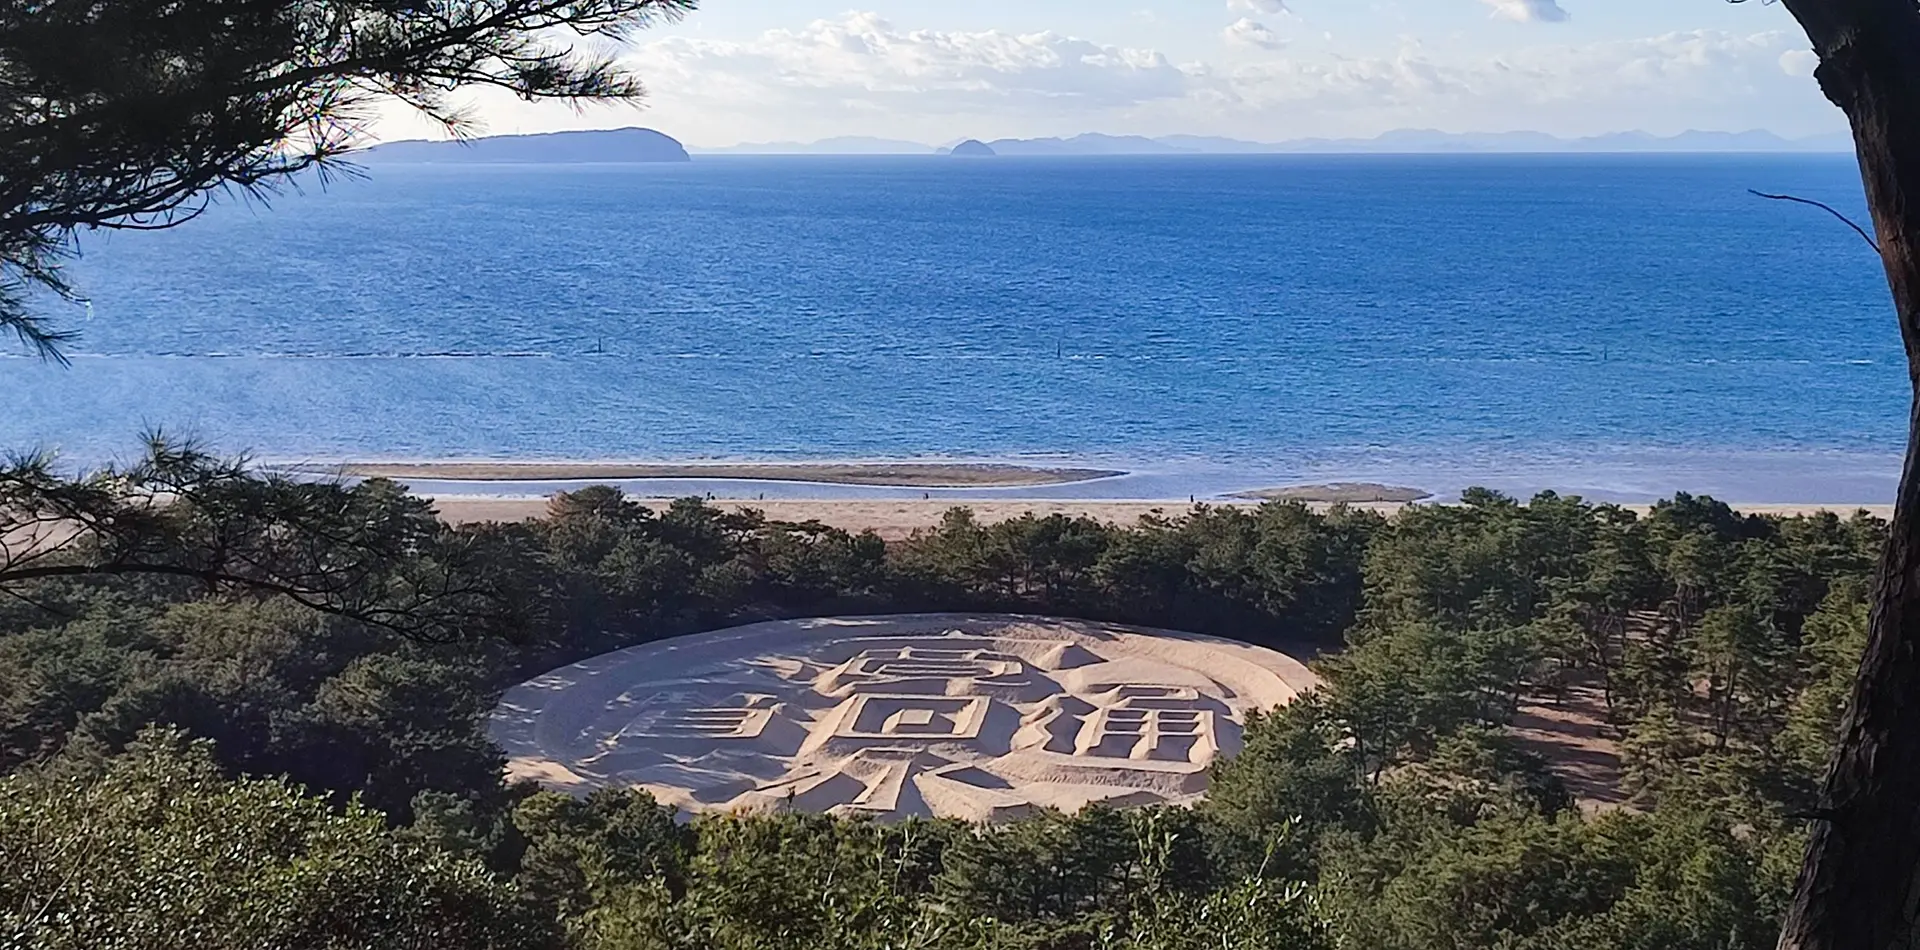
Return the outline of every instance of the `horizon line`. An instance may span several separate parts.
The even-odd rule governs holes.
[[[667,137],[690,152],[713,153],[765,150],[762,154],[783,154],[782,150],[814,150],[840,143],[860,142],[894,147],[890,150],[841,152],[808,151],[817,155],[937,154],[967,141],[1013,145],[1069,145],[1094,141],[1151,143],[1163,154],[1207,154],[1326,150],[1340,146],[1395,146],[1404,138],[1411,151],[1448,151],[1431,147],[1455,143],[1482,148],[1468,150],[1527,152],[1525,147],[1502,149],[1501,144],[1520,145],[1519,139],[1543,145],[1568,146],[1567,151],[1635,151],[1607,146],[1641,143],[1648,145],[1679,144],[1690,138],[1723,139],[1759,138],[1748,147],[1710,148],[1701,151],[1734,152],[1790,151],[1843,153],[1851,151],[1851,132],[1844,129],[1789,137],[1768,129],[1723,130],[1691,128],[1667,135],[1636,128],[1571,137],[1530,129],[1455,132],[1432,128],[1400,127],[1367,136],[1306,136],[1272,141],[1193,133],[1144,134],[1088,131],[1064,135],[977,137],[958,137],[941,144],[870,134],[841,134],[806,140],[741,141],[726,145],[684,143],[665,131],[645,126],[625,125],[602,128],[490,133],[461,140],[412,138],[371,142],[368,150],[392,145],[576,135],[642,130]]]

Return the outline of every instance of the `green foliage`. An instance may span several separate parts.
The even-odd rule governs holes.
[[[96,776],[20,775],[0,780],[0,946],[82,950],[199,947],[248,948],[351,948],[381,946],[477,950],[551,947],[554,936],[544,918],[473,861],[405,841],[388,830],[384,815],[354,804],[339,810],[279,780],[224,780],[204,743],[189,744],[176,733],[150,731]]]
[[[1131,528],[1118,528],[1085,518],[1027,516],[984,527],[965,509],[952,510],[938,527],[901,544],[897,555],[900,595],[989,608],[1029,609],[1219,634],[1276,646],[1333,642],[1352,620],[1360,598],[1359,564],[1381,518],[1339,508],[1321,515],[1298,503],[1270,503],[1254,509],[1197,507],[1183,517],[1148,516]]]
[[[1508,813],[1460,828],[1448,828],[1405,841],[1373,842],[1353,853],[1332,852],[1325,873],[1328,902],[1343,946],[1362,946],[1393,950],[1557,946],[1551,939],[1540,940],[1569,921],[1605,912],[1631,880],[1631,869],[1593,842],[1590,827],[1576,820],[1554,821],[1537,815]]]
[[[565,912],[578,913],[611,892],[659,883],[671,896],[685,892],[693,839],[690,830],[676,822],[676,813],[643,792],[601,789],[581,800],[553,792],[536,793],[514,806],[510,822],[525,846],[518,862],[518,879],[529,893]]]
[[[1719,809],[1678,806],[1643,814],[1616,812],[1594,820],[1568,810],[1550,815],[1512,801],[1471,814],[1424,808],[1432,791],[1413,788],[1427,780],[1393,781],[1379,834],[1330,842],[1319,888],[1341,946],[1412,950],[1503,948],[1697,948],[1701,950],[1763,950],[1772,945],[1803,839],[1772,821],[1749,822]]]
[[[1121,812],[1093,805],[1072,816],[1049,812],[1004,826],[972,828],[947,847],[934,889],[946,905],[972,915],[1004,921],[1042,920],[1065,926],[1078,920],[1084,929],[1100,921],[1125,920],[1147,879],[1156,878],[1159,888],[1203,893],[1216,883],[1214,863],[1192,813],[1161,808]]]
[[[1791,698],[1786,688],[1787,660],[1792,656],[1792,644],[1770,622],[1770,618],[1749,602],[1709,608],[1686,641],[1691,681],[1705,686],[1703,700],[1709,720],[1709,730],[1721,747],[1735,738],[1738,730],[1747,741],[1763,745],[1776,730],[1784,702]]]
[[[325,746],[329,757],[323,764],[288,763],[287,773],[322,788],[358,790],[371,805],[399,814],[421,790],[491,789],[504,767],[504,760],[483,733],[483,722],[491,709],[478,685],[485,682],[485,669],[478,665],[401,653],[380,653],[357,658],[318,686],[310,703],[302,710],[298,743]]]
[[[158,600],[173,600],[192,591],[284,600],[420,642],[445,642],[517,636],[539,625],[548,586],[513,533],[493,527],[453,528],[438,520],[429,503],[377,478],[352,485],[256,472],[243,460],[217,458],[194,446],[153,434],[148,440],[146,456],[132,465],[106,468],[75,479],[56,472],[51,456],[32,456],[0,465],[0,593],[32,605],[47,581],[130,578],[145,584]]]
[[[1601,525],[1618,514],[1614,509],[1592,509],[1578,500],[1544,493],[1525,506],[1495,493],[1475,489],[1464,496],[1465,505],[1411,507],[1398,516],[1368,552],[1366,565],[1367,593],[1366,628],[1389,629],[1401,624],[1435,623],[1448,628],[1522,626],[1542,616],[1556,589],[1555,580],[1575,576],[1580,560],[1594,548]]]
[[[1319,667],[1330,685],[1332,712],[1343,721],[1362,761],[1373,775],[1410,754],[1419,755],[1448,733],[1468,725],[1501,725],[1510,719],[1527,683],[1527,676],[1538,651],[1521,630],[1511,628],[1451,631],[1424,622],[1370,635],[1343,654],[1326,659]]]
[[[1346,740],[1343,724],[1335,718],[1324,695],[1309,695],[1283,708],[1249,716],[1244,747],[1236,756],[1216,761],[1210,772],[1209,795],[1200,812],[1249,841],[1258,841],[1295,819],[1314,829],[1349,828],[1366,816],[1363,760],[1354,745]]]
[[[1803,627],[1799,665],[1808,685],[1793,698],[1780,742],[1782,754],[1804,775],[1819,775],[1831,758],[1840,734],[1840,725],[1852,693],[1857,669],[1867,641],[1868,607],[1862,587],[1841,585],[1833,590]]]
[[[1720,950],[1771,947],[1804,839],[1758,801],[1698,803],[1672,798],[1646,814],[1619,811],[1592,819],[1565,807],[1565,796],[1543,796],[1510,783],[1539,766],[1519,771],[1470,756],[1390,775],[1375,798],[1378,819],[1366,835],[1335,835],[1325,843],[1319,895],[1342,947],[1417,950],[1484,948],[1692,948]]]
[[[200,787],[278,795],[290,813],[363,827],[389,863],[432,859],[486,895],[503,934],[536,919],[526,939],[586,948],[924,947],[930,950],[1148,948],[1760,947],[1777,915],[1802,838],[1787,815],[1806,806],[1844,710],[1866,629],[1865,584],[1883,526],[1864,518],[1746,518],[1711,500],[1681,496],[1646,515],[1549,495],[1524,504],[1479,491],[1465,505],[1380,516],[1283,504],[1150,517],[1129,528],[1055,516],[984,525],[957,509],[937,528],[900,543],[686,501],[651,510],[608,488],[558,495],[546,519],[460,531],[472,576],[496,577],[540,602],[503,641],[447,626],[449,646],[296,597],[150,574],[59,573],[19,583],[0,609],[0,770],[34,798],[7,832],[28,841],[23,815],[54,807],[53,788],[102,810],[110,783],[171,782],[141,732],[158,723],[215,743],[179,753]],[[990,828],[941,821],[889,826],[795,814],[688,820],[639,791],[601,792],[581,799],[505,786],[483,720],[500,688],[562,662],[678,633],[767,617],[920,609],[1043,611],[1199,630],[1302,651],[1347,636],[1315,661],[1326,686],[1284,708],[1248,717],[1240,753],[1214,764],[1209,799],[1197,808],[1044,814]],[[1597,703],[1620,753],[1619,789],[1632,812],[1599,815],[1575,807],[1555,753],[1517,735],[1514,724],[1570,699]],[[342,603],[382,603],[393,577],[431,576],[430,564],[371,562],[334,593]],[[290,850],[236,843],[225,858],[181,846],[179,860],[207,863],[211,880],[292,860]],[[403,536],[434,540],[414,502],[375,482],[345,510],[396,518]],[[126,872],[90,857],[72,872],[80,887],[113,890]],[[435,562],[446,548],[435,542],[382,557]],[[131,825],[171,828],[159,806],[123,817]],[[344,564],[368,556],[351,535]]]
[[[1785,815],[1807,806],[1844,710],[1866,631],[1865,588],[1885,526],[1863,516],[1778,519],[1741,516],[1712,500],[1679,496],[1645,516],[1548,495],[1522,506],[1490,493],[1473,493],[1463,506],[1400,514],[1379,534],[1367,553],[1365,602],[1348,649],[1316,663],[1327,683],[1321,697],[1250,722],[1243,753],[1215,767],[1206,813],[1245,838],[1296,814],[1314,845],[1306,855],[1338,946],[1355,948],[1770,947],[1804,838]],[[1545,763],[1515,743],[1505,729],[1523,707],[1557,702],[1578,690],[1602,697],[1624,761],[1620,781],[1637,811],[1584,816]]]
[[[1080,816],[1045,815],[995,828],[968,828],[945,822],[911,822],[894,828],[819,816],[708,817],[695,821],[686,839],[694,850],[681,887],[672,875],[598,877],[586,883],[592,902],[569,921],[575,945],[593,950],[779,950],[808,948],[998,950],[1315,950],[1325,944],[1301,884],[1257,876],[1217,881],[1196,853],[1196,820],[1191,813],[1165,810],[1124,813],[1096,809]]]
[[[643,922],[671,941],[659,945],[691,948],[937,946],[956,927],[916,899],[915,884],[924,882],[915,825],[896,830],[816,816],[790,814],[747,819],[715,818],[698,823],[699,850],[692,863],[693,881],[682,898],[663,907],[658,899],[667,893],[657,886],[629,887],[620,913],[588,915],[586,923],[600,933],[616,922],[624,929]],[[620,943],[589,940],[586,945],[613,947]],[[652,919],[630,917],[634,909],[644,909]]]

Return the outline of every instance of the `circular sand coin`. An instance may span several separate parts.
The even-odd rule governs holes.
[[[663,801],[689,809],[800,810],[890,819],[931,815],[999,821],[1045,806],[1073,810],[1095,801],[1118,805],[1192,802],[1204,794],[1208,764],[1238,750],[1247,711],[1282,705],[1317,682],[1301,663],[1278,652],[1218,638],[1075,620],[1003,615],[934,614],[767,622],[639,645],[555,670],[508,690],[493,716],[491,734],[508,755],[510,776],[577,793],[601,787],[642,787]]]

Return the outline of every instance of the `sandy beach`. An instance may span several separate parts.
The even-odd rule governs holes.
[[[1193,507],[1186,500],[1155,502],[1129,501],[1021,500],[965,501],[943,500],[782,500],[758,501],[715,501],[709,503],[728,510],[755,509],[774,520],[799,522],[814,521],[853,532],[871,529],[887,540],[905,539],[915,531],[935,527],[950,508],[967,506],[982,522],[995,523],[1031,513],[1040,517],[1058,514],[1074,517],[1089,517],[1110,523],[1131,524],[1148,515],[1178,516]],[[510,499],[443,496],[435,499],[436,508],[448,522],[514,521],[544,516],[547,503],[541,499]],[[1845,516],[1863,508],[1879,518],[1891,518],[1892,505],[1840,506],[1813,504],[1735,505],[1744,512],[1787,516],[1833,510]],[[1348,507],[1391,513],[1404,506],[1397,503],[1366,503]],[[1259,503],[1252,501],[1209,502],[1215,506],[1253,507]],[[665,500],[642,500],[646,504],[665,504]],[[1649,506],[1628,506],[1645,512]]]

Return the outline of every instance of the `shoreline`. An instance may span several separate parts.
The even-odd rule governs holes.
[[[421,496],[536,500],[599,483],[637,498],[691,497],[760,502],[929,500],[951,502],[1231,502],[1270,499],[1325,503],[1449,503],[1470,487],[1484,487],[1521,500],[1546,490],[1599,502],[1641,507],[1682,492],[1761,505],[1847,510],[1892,500],[1899,465],[1884,459],[1814,453],[1665,454],[1656,452],[1587,457],[1490,458],[1444,455],[1415,459],[1389,455],[1339,462],[1323,459],[1078,456],[1072,454],[868,456],[795,458],[713,455],[671,458],[581,454],[525,457],[364,455],[327,458],[268,457],[259,467],[298,478],[316,479],[382,476],[396,479]]]
[[[671,463],[458,461],[428,462],[346,462],[335,465],[292,465],[276,467],[290,472],[351,477],[494,483],[713,480],[922,489],[1018,488],[1072,485],[1123,477],[1131,473],[1122,470],[974,462],[851,462],[753,463],[747,462]]]

